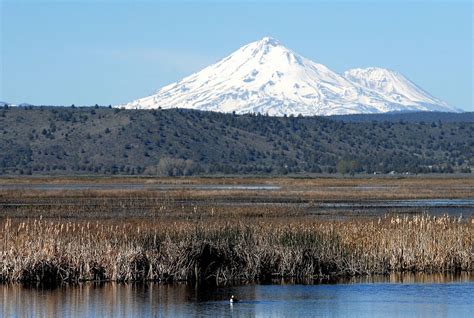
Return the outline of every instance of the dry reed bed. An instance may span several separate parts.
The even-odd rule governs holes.
[[[380,175],[376,176],[368,175],[362,175],[354,177],[333,175],[306,177],[244,177],[233,176],[223,177],[216,176],[204,177],[162,177],[150,176],[146,177],[128,176],[115,176],[111,177],[101,176],[79,176],[71,177],[59,176],[29,177],[25,176],[21,177],[0,177],[0,184],[80,184],[84,183],[99,184],[170,184],[177,185],[181,184],[186,185],[192,184],[196,185],[205,184],[226,184],[230,185],[249,184],[256,184],[318,186],[351,186],[384,185],[404,185],[423,186],[427,184],[437,185],[435,186],[468,185],[473,186],[474,182],[472,178],[469,174],[462,174],[460,175],[432,175],[388,176]]]
[[[40,190],[30,189],[0,190],[0,202],[9,202],[13,200],[62,199],[101,198],[133,198],[179,200],[207,200],[211,198],[215,200],[242,199],[273,199],[290,200],[297,198],[308,201],[350,201],[404,199],[455,198],[470,198],[474,189],[474,179],[453,179],[443,180],[433,179],[420,180],[416,179],[388,180],[369,179],[357,180],[334,179],[328,180],[313,179],[309,180],[280,180],[264,179],[261,183],[282,187],[274,190],[259,190],[190,188],[186,188],[183,182],[183,188],[158,190],[154,189],[125,189],[63,190]],[[216,184],[233,184],[229,181],[217,180]],[[179,186],[179,184],[166,183],[171,186]],[[201,185],[205,187],[206,183],[193,185]]]
[[[203,214],[216,214],[230,216],[271,216],[276,217],[302,215],[306,213],[331,213],[326,209],[318,204],[325,202],[360,202],[366,200],[380,199],[384,197],[391,199],[429,197],[428,192],[432,193],[435,197],[451,197],[472,198],[472,192],[464,193],[471,188],[460,185],[454,187],[450,193],[443,190],[431,188],[428,184],[425,191],[411,188],[406,188],[402,191],[398,189],[390,189],[355,191],[344,189],[337,191],[333,189],[324,190],[286,191],[256,191],[204,190],[186,189],[162,191],[142,190],[61,190],[50,191],[36,190],[6,190],[0,191],[0,216],[15,218],[29,218],[43,216],[49,218],[93,219],[143,217],[166,217],[177,218],[188,215],[188,210],[196,209]],[[398,212],[388,209],[384,212]],[[341,216],[341,210],[335,213]]]
[[[110,184],[117,185],[124,184],[124,189],[80,190],[60,190],[48,191],[28,189],[24,191],[20,190],[0,190],[0,200],[6,200],[13,197],[18,198],[43,198],[82,197],[115,197],[134,196],[146,197],[155,196],[162,191],[157,191],[149,189],[139,190],[126,189],[126,184],[145,185],[157,185],[178,187],[182,185],[183,189],[168,189],[165,193],[171,197],[195,199],[213,197],[217,198],[234,197],[260,196],[273,197],[293,197],[297,195],[302,198],[312,200],[338,200],[436,198],[464,198],[471,197],[474,189],[474,179],[468,176],[458,177],[416,177],[412,176],[405,178],[261,178],[240,178],[236,177],[220,178],[199,178],[195,177],[175,178],[98,177],[94,178],[83,177],[69,178],[54,177],[48,178],[0,178],[0,184],[26,184],[48,185],[75,184],[81,185],[88,184],[106,186]],[[210,184],[223,185],[251,185],[261,184],[281,187],[281,190],[269,191],[248,191],[236,189],[219,190],[199,189],[190,189],[185,186],[205,186]]]
[[[403,272],[442,272],[473,271],[474,254],[474,227],[471,220],[466,221],[448,217],[437,218],[419,215],[412,217],[387,217],[379,220],[361,221],[317,221],[307,218],[240,219],[216,218],[171,221],[166,219],[150,220],[141,219],[113,221],[55,221],[41,218],[27,221],[6,219],[0,225],[0,280],[4,282],[43,283],[73,282],[94,280],[129,281],[153,280],[162,281],[209,281],[219,283],[235,280],[250,280],[277,277],[295,277],[299,278],[349,276]]]
[[[138,196],[129,193],[129,196],[109,197],[102,197],[95,194],[84,197],[69,196],[60,198],[56,197],[19,199],[13,197],[8,200],[0,201],[0,212],[2,216],[16,219],[23,218],[38,218],[42,216],[49,218],[87,219],[91,220],[117,218],[169,218],[178,219],[201,218],[209,216],[228,217],[262,217],[301,216],[306,213],[300,204],[266,204],[259,206],[247,202],[240,204],[217,202],[211,198],[202,201],[179,199],[170,196],[166,193],[146,197]]]

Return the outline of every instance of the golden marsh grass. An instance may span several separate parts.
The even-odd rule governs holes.
[[[346,277],[375,274],[473,272],[474,255],[474,219],[418,214],[393,214],[393,210],[375,211],[381,218],[348,210],[325,219],[315,215],[333,212],[318,208],[318,202],[379,200],[425,198],[471,198],[474,182],[471,178],[343,179],[275,179],[221,178],[145,179],[85,178],[88,183],[153,183],[178,185],[225,184],[268,184],[280,187],[276,190],[211,189],[207,188],[137,189],[53,189],[0,189],[0,282],[49,283],[92,281],[209,281],[217,283],[282,278],[300,279]],[[81,179],[9,179],[2,184],[50,183],[60,184],[85,182]]]
[[[374,220],[319,221],[308,218],[280,218],[260,220],[253,218],[238,220],[221,218],[201,220],[124,220],[78,221],[38,219],[20,220],[4,219],[1,224],[0,249],[0,278],[3,282],[44,283],[91,281],[199,281],[204,280],[219,283],[237,280],[252,280],[278,277],[291,278],[313,278],[408,272],[440,273],[445,272],[472,271],[474,259],[474,225],[469,221],[445,216],[438,218],[422,215],[408,217],[387,217]]]

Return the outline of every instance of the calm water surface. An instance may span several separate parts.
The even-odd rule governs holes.
[[[143,317],[151,316],[168,317],[196,316],[204,317],[350,317],[473,317],[474,309],[474,282],[472,276],[464,275],[455,277],[439,276],[420,276],[394,277],[379,279],[364,279],[335,284],[296,284],[246,285],[227,287],[199,287],[184,285],[141,284],[137,285],[107,284],[99,286],[92,284],[85,284],[73,287],[62,287],[54,289],[26,288],[19,285],[0,285],[2,293],[0,314],[5,317]],[[233,294],[240,298],[241,302],[231,305],[227,299]]]

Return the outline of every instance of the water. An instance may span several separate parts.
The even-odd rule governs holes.
[[[405,214],[426,213],[434,216],[449,215],[455,217],[462,216],[466,218],[471,218],[474,214],[474,198],[456,199],[448,199],[443,198],[439,199],[416,199],[394,200],[371,200],[356,202],[325,202],[313,204],[314,208],[309,208],[309,214],[318,215],[324,215],[326,211],[330,211],[329,216],[334,215],[338,215],[337,211],[350,211],[347,216],[379,216],[386,213]]]
[[[465,199],[416,199],[394,200],[370,200],[359,202],[324,202],[317,205],[324,207],[336,207],[345,208],[364,207],[362,208],[369,207],[377,208],[384,207],[451,207],[474,207],[474,198],[469,198]]]
[[[18,285],[1,285],[2,294],[2,306],[0,314],[5,317],[22,317],[26,316],[45,317],[59,316],[64,317],[139,317],[162,316],[177,317],[186,316],[209,317],[325,317],[329,316],[340,317],[469,317],[474,311],[473,297],[474,293],[474,282],[468,275],[462,277],[426,277],[422,279],[363,280],[349,283],[305,285],[300,284],[248,285],[225,287],[196,287],[183,284],[179,285],[146,284],[130,285],[115,284],[111,283],[100,286],[85,284],[74,287],[63,287],[52,289],[25,288]],[[231,305],[228,300],[232,294],[240,298],[240,302]]]

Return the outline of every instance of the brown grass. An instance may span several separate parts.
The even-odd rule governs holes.
[[[163,219],[154,221],[141,219],[116,221],[55,221],[44,219],[16,220],[6,219],[1,223],[0,248],[0,280],[6,282],[36,282],[49,283],[87,281],[91,280],[132,281],[152,280],[163,281],[210,281],[219,283],[235,280],[250,280],[277,277],[291,277],[304,278],[346,276],[407,272],[449,272],[473,270],[474,227],[472,223],[448,217],[435,218],[424,215],[411,217],[390,217],[368,221],[318,221],[307,218],[284,218],[266,219],[244,218],[237,221],[231,218],[221,218],[201,220],[196,219],[175,221]]]
[[[89,196],[106,197],[140,196],[149,197],[165,192],[170,197],[184,197],[197,200],[211,197],[216,199],[237,198],[256,198],[264,196],[270,198],[280,198],[290,200],[296,198],[307,200],[354,200],[399,199],[444,198],[462,198],[471,197],[474,190],[474,178],[464,177],[428,177],[390,178],[276,178],[117,178],[85,178],[6,178],[0,179],[0,184],[9,185],[53,184],[57,185],[66,184],[90,184],[98,186],[117,185],[119,189],[85,190],[59,190],[45,191],[26,189],[28,190],[0,190],[0,200],[5,200],[13,196],[17,198],[38,198],[85,197]],[[213,190],[190,188],[188,186],[211,185],[254,185],[259,184],[276,186],[281,188],[273,191],[257,190],[222,189]],[[139,190],[128,190],[126,184],[149,186],[158,185],[179,187],[175,189],[163,191],[149,189]],[[124,186],[120,189],[120,185]]]
[[[327,213],[329,208],[322,209],[320,204],[327,202],[358,202],[380,200],[424,199],[435,198],[471,198],[474,190],[474,179],[438,179],[429,179],[262,179],[260,183],[272,182],[282,188],[278,190],[234,190],[224,189],[214,190],[194,188],[185,188],[156,190],[148,189],[105,189],[83,190],[0,190],[0,212],[3,217],[36,217],[87,218],[145,217],[162,216],[182,216],[184,210],[197,208],[202,211],[210,211],[222,215],[286,216],[303,214],[304,210],[313,214]],[[242,179],[217,179],[223,182],[240,182]],[[387,209],[383,212],[395,209]]]

